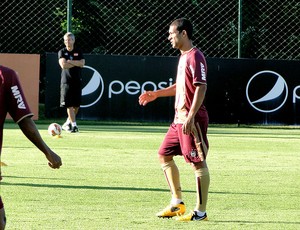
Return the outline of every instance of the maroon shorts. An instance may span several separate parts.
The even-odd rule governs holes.
[[[176,124],[172,123],[170,126],[168,131],[160,147],[158,154],[167,156],[172,155],[183,155],[187,163],[196,163],[201,162],[205,160],[207,155],[209,145],[208,144],[207,133],[208,121],[203,121],[201,123],[196,121],[193,127],[191,135],[187,135],[183,134],[182,129],[182,124]]]
[[[4,206],[0,195],[0,208],[1,210]]]

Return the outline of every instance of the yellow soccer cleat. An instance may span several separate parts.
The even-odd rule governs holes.
[[[7,164],[1,161],[0,162],[0,166],[7,166]]]
[[[208,221],[208,218],[206,213],[202,216],[198,216],[196,211],[191,211],[190,213],[185,215],[177,216],[175,220],[180,221]]]
[[[170,205],[168,206],[164,209],[156,214],[157,217],[164,218],[170,218],[175,216],[182,215],[184,214],[186,210],[185,206],[183,202],[179,203],[181,204],[174,205]]]

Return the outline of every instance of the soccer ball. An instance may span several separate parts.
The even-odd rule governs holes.
[[[54,136],[60,135],[62,131],[62,129],[60,125],[56,123],[51,123],[48,128],[48,131],[49,135]]]

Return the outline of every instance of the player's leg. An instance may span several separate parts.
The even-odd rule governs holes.
[[[178,168],[174,160],[173,161],[173,156],[161,156],[160,154],[159,158],[161,165],[163,171],[168,184],[172,195],[172,199],[171,204],[178,204],[182,202],[182,194],[180,182],[180,177]]]
[[[74,107],[75,120],[76,122],[76,116],[79,110],[79,107]]]
[[[61,84],[60,89],[60,107],[62,107],[67,108],[67,112],[68,116],[66,121],[62,126],[62,128],[66,131],[70,132],[71,130],[71,122],[68,111],[68,96],[67,96],[69,93],[69,85],[67,84]]]
[[[76,120],[77,113],[78,113],[81,101],[81,82],[79,81],[74,81],[71,86],[69,103],[72,105],[72,111],[68,111],[71,112],[71,113],[69,117],[71,121],[71,133],[75,133],[79,131]]]
[[[1,197],[0,195],[0,230],[4,230],[5,228],[6,223],[6,219],[4,207]]]
[[[67,110],[68,117],[71,122],[72,124],[72,122],[76,122],[75,114],[74,109],[73,107],[68,107]]]
[[[159,217],[171,217],[184,214],[185,210],[185,206],[182,200],[182,195],[180,181],[180,177],[178,168],[172,156],[180,154],[180,148],[176,130],[174,126],[171,125],[159,150],[159,155],[158,153],[160,163],[171,192],[172,198],[170,204],[164,209],[156,214]]]
[[[69,118],[69,116],[68,116],[66,121],[65,122],[62,126],[62,130],[63,129],[66,131],[70,131],[71,129],[71,122]]]
[[[198,216],[206,216],[206,208],[208,199],[208,195],[210,180],[210,176],[206,161],[205,161],[198,163],[194,164],[195,176],[196,180],[197,198],[196,206],[195,207],[194,211],[197,211]]]
[[[76,121],[76,115],[78,111],[78,107],[68,107],[67,110],[68,115],[69,119],[71,122],[71,127],[72,125],[70,132],[74,133],[79,131],[78,130],[78,129]]]
[[[197,150],[200,156],[202,154],[201,161],[197,163],[194,163],[193,165],[195,172],[196,181],[197,195],[197,202],[194,210],[197,211],[199,216],[204,216],[204,213],[206,216],[206,208],[208,197],[208,192],[210,181],[210,176],[206,161],[206,159],[208,152],[208,147],[207,130],[208,122],[209,121],[205,120],[204,121],[195,123],[195,128],[193,132],[194,134]]]
[[[205,122],[202,124],[196,123],[193,129],[193,135],[188,136],[183,134],[180,138],[182,149],[183,154],[187,162],[192,164],[195,173],[196,183],[196,193],[197,199],[195,208],[192,212],[184,216],[176,218],[178,220],[185,221],[204,220],[208,220],[206,212],[206,208],[208,197],[208,193],[210,181],[210,177],[208,168],[205,160],[207,155],[208,147],[208,143],[206,135],[207,129],[207,123]]]

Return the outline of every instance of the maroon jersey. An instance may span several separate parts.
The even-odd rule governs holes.
[[[194,47],[189,51],[181,55],[179,61],[177,72],[176,83],[175,113],[174,124],[181,124],[185,122],[187,116],[192,104],[196,87],[194,85],[201,84],[206,84],[207,66],[205,58],[202,52],[198,49]],[[203,119],[208,119],[207,111],[203,103],[200,108],[195,117],[195,120]]]
[[[3,127],[7,113],[11,114],[10,115],[16,123],[20,122],[24,118],[29,116],[33,116],[30,110],[23,93],[17,74],[13,70],[3,66],[0,66],[0,155],[1,153],[3,137]]]

